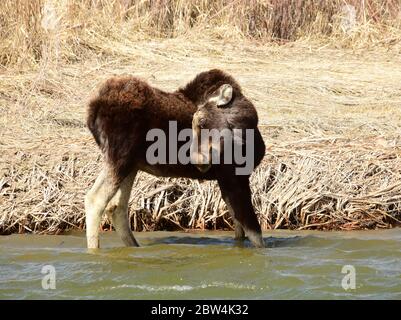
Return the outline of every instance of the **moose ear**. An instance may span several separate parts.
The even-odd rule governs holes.
[[[217,89],[215,94],[209,99],[209,102],[214,102],[219,108],[219,106],[223,106],[227,104],[232,100],[233,88],[231,85],[227,84],[223,84],[223,85],[218,88],[220,89]]]

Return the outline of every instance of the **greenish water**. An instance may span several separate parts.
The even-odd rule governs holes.
[[[60,236],[14,235],[0,237],[0,299],[187,299],[391,299],[401,299],[401,228],[381,231],[339,232],[310,232],[272,231],[264,234],[268,249],[253,249],[246,243],[244,247],[238,246],[232,238],[232,232],[208,232],[194,233],[160,232],[136,233],[137,238],[143,246],[139,248],[123,248],[115,233],[104,233],[101,239],[102,249],[94,253],[87,253],[83,232]],[[42,289],[42,270],[44,265],[51,265],[55,268],[56,289]],[[352,265],[355,269],[355,289],[344,290],[341,284],[345,275],[341,272],[344,265]]]

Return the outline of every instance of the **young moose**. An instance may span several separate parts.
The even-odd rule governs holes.
[[[129,197],[136,173],[140,170],[157,176],[184,177],[196,179],[217,180],[224,200],[235,223],[235,238],[242,241],[247,236],[254,246],[260,247],[264,245],[260,226],[251,202],[251,193],[249,183],[249,174],[243,175],[236,174],[236,164],[216,163],[190,164],[149,164],[146,158],[146,150],[152,143],[146,140],[147,131],[157,128],[164,131],[169,142],[169,121],[177,121],[177,130],[192,128],[194,136],[203,128],[220,130],[253,129],[254,137],[252,152],[255,167],[260,163],[265,153],[265,145],[257,127],[258,119],[256,111],[252,103],[244,96],[238,83],[229,75],[220,70],[214,69],[200,74],[184,87],[172,93],[168,93],[152,87],[143,81],[133,77],[115,77],[106,81],[95,98],[89,104],[87,124],[102,152],[105,160],[104,167],[85,199],[87,243],[88,248],[99,248],[99,228],[101,217],[104,211],[110,216],[115,229],[126,246],[139,246],[131,231],[127,213]],[[191,152],[191,159],[202,157],[195,147]],[[248,142],[241,140],[243,146]]]

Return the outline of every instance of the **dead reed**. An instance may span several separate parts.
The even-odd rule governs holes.
[[[303,0],[216,0],[151,0],[140,1],[132,0],[94,0],[72,1],[38,0],[34,1],[16,0],[5,0],[0,3],[0,65],[35,65],[43,59],[48,60],[50,54],[54,59],[69,63],[86,59],[90,55],[121,55],[120,49],[128,44],[134,47],[137,40],[142,39],[184,36],[191,38],[199,36],[221,39],[255,39],[263,42],[270,41],[281,43],[303,39],[325,42],[338,47],[392,46],[400,42],[401,16],[401,4],[399,0],[339,0],[325,1]]]
[[[373,138],[369,141],[359,141],[334,136],[318,139],[303,139],[299,141],[283,142],[271,146],[265,160],[252,176],[253,201],[260,220],[264,229],[288,228],[293,229],[360,229],[385,228],[401,224],[401,175],[400,146],[395,148],[383,140]],[[0,184],[2,202],[0,206],[0,233],[6,234],[15,232],[56,233],[75,228],[84,228],[83,196],[99,171],[100,159],[93,144],[87,137],[75,138],[74,145],[62,145],[56,140],[43,141],[48,145],[35,150],[19,141],[19,151],[3,149],[3,160],[5,164]],[[231,229],[231,221],[221,197],[216,183],[181,179],[156,178],[141,172],[135,181],[130,202],[130,216],[133,230],[222,229]],[[102,227],[108,229],[111,225],[105,216]],[[72,124],[58,123],[56,127]],[[297,128],[293,126],[284,130]]]
[[[265,160],[252,177],[253,200],[263,228],[318,229],[349,229],[384,228],[399,225],[401,220],[401,135],[400,2],[394,0],[336,1],[211,1],[205,0],[177,1],[14,1],[4,0],[0,5],[0,234],[17,232],[58,233],[68,229],[84,227],[83,197],[98,173],[101,163],[100,155],[84,124],[86,102],[98,83],[114,74],[135,74],[166,90],[174,90],[201,71],[217,66],[233,74],[257,107],[268,148]],[[161,179],[141,173],[135,182],[130,203],[130,213],[133,230],[146,230],[199,228],[231,228],[231,221],[215,183],[176,179]],[[102,227],[110,228],[106,217]]]

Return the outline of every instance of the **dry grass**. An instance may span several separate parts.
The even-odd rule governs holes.
[[[220,39],[252,39],[264,42],[271,41],[282,43],[301,39],[310,41],[320,40],[338,47],[394,46],[400,42],[401,16],[401,5],[399,0],[337,0],[325,1],[303,0],[159,0],[89,0],[75,1],[37,0],[33,1],[17,0],[5,0],[0,3],[0,65],[30,66],[49,60],[67,63],[76,62],[94,54],[100,56],[130,54],[130,47],[139,39],[185,36],[191,38],[198,35]]]
[[[304,228],[337,229],[383,228],[401,224],[401,110],[400,32],[397,18],[399,1],[365,1],[364,11],[359,5],[362,1],[353,1],[357,9],[357,24],[352,31],[344,31],[329,18],[344,1],[332,1],[330,6],[316,7],[307,21],[308,10],[284,5],[284,1],[272,1],[264,8],[261,1],[250,1],[247,7],[240,1],[233,6],[224,1],[187,1],[160,1],[150,8],[147,0],[140,5],[126,6],[117,1],[53,2],[59,19],[43,21],[43,2],[20,2],[3,1],[0,5],[0,100],[0,233],[22,232],[57,233],[67,229],[84,227],[83,197],[98,173],[101,163],[100,154],[84,124],[87,99],[99,83],[114,74],[128,73],[137,75],[166,90],[174,90],[199,72],[214,67],[225,69],[237,78],[257,107],[263,132],[268,148],[265,160],[252,177],[255,207],[264,228]],[[231,222],[215,183],[176,179],[161,179],[141,173],[135,182],[131,199],[130,214],[134,230],[190,228],[231,228]],[[262,24],[264,14],[276,17],[280,14],[293,17],[277,29]],[[252,10],[260,10],[247,16],[255,18],[256,34],[251,32],[252,18],[240,19]],[[196,6],[198,14],[195,22],[188,15]],[[313,7],[314,1],[292,1],[293,5],[303,3]],[[108,228],[109,222],[104,220],[103,227]],[[283,44],[283,39],[296,41]]]

